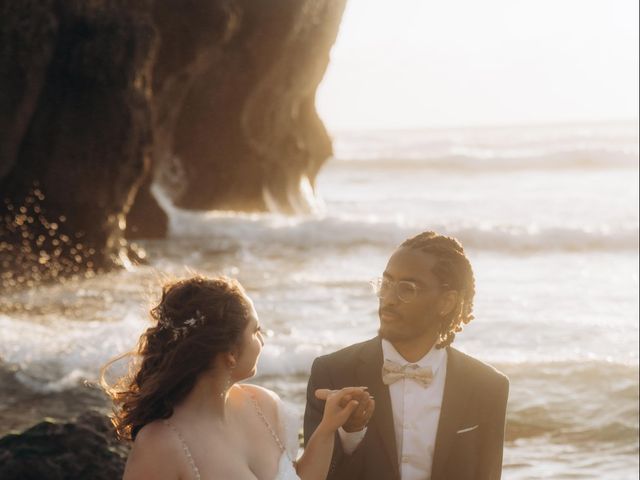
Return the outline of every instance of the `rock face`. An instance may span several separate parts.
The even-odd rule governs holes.
[[[179,183],[183,188],[171,188],[170,182],[163,182],[179,207],[195,209],[212,209],[255,210],[276,209],[293,212],[305,209],[305,187],[311,186],[320,167],[332,152],[330,140],[315,110],[315,94],[329,60],[329,50],[335,40],[345,1],[317,0],[279,0],[275,2],[240,2],[236,31],[226,47],[194,81],[182,105],[175,129],[173,157],[183,178]],[[164,163],[160,169],[171,171]]]
[[[0,217],[0,271],[6,284],[19,283],[27,277],[36,280],[49,279],[112,265],[125,253],[123,238],[126,214],[150,161],[151,117],[149,79],[156,31],[141,1],[136,9],[125,0],[101,0],[19,1],[4,0],[0,6],[0,155],[0,196],[3,202]]]
[[[290,213],[306,211],[317,171],[332,152],[331,142],[315,108],[315,94],[329,61],[329,51],[335,40],[346,0],[213,1],[173,1],[157,2],[152,16],[159,32],[160,44],[153,72],[154,111],[153,178],[179,207],[190,209],[277,210]],[[151,179],[143,185],[130,214],[131,236],[162,236],[167,222],[150,192]]]
[[[0,439],[0,477],[4,480],[32,480],[41,479],[58,480],[75,479],[110,480],[122,477],[129,447],[116,440],[108,418],[98,413],[90,411],[78,417],[77,422],[67,423],[59,423],[46,420],[19,434],[10,434]]]
[[[319,168],[331,153],[331,142],[314,108],[315,93],[327,65],[346,0],[142,0],[134,3],[123,0],[0,0],[0,265],[3,283],[21,283],[20,278],[46,279],[126,261],[125,228],[131,237],[163,236],[168,219],[149,191],[152,181],[159,183],[178,206],[191,209],[302,210]]]
[[[150,12],[158,35],[158,50],[154,58],[152,73],[152,127],[154,132],[151,157],[153,164],[151,173],[146,176],[127,218],[127,238],[161,238],[167,234],[168,218],[155,199],[150,190],[152,183],[158,179],[158,167],[164,164],[165,178],[172,176],[171,165],[174,157],[173,148],[176,125],[184,100],[192,84],[210,65],[218,60],[239,23],[237,2],[232,1],[192,0],[164,0],[155,2]],[[179,189],[188,189],[189,185],[179,184],[174,177],[164,187]]]

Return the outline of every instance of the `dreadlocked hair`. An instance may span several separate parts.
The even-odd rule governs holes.
[[[399,248],[407,248],[431,254],[436,257],[437,261],[432,271],[439,279],[441,283],[458,292],[458,302],[456,306],[443,320],[440,327],[438,341],[435,347],[441,349],[447,347],[454,341],[456,334],[462,331],[464,324],[468,324],[474,317],[472,313],[475,290],[475,280],[471,265],[460,242],[454,238],[441,235],[431,231],[427,231],[405,240]]]

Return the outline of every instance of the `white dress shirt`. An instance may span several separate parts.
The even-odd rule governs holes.
[[[413,364],[422,368],[430,367],[434,375],[431,384],[425,387],[410,379],[402,379],[389,386],[401,480],[430,480],[437,431],[440,415],[446,375],[447,353],[445,349],[438,349],[434,347],[421,359]],[[345,453],[351,454],[364,437],[366,429],[360,432],[348,433],[341,428],[339,433]],[[389,341],[382,339],[383,358],[404,365],[410,364],[397,351]]]

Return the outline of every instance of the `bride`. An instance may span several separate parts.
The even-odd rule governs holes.
[[[254,375],[258,358],[264,342],[261,327],[253,304],[237,281],[225,278],[196,277],[165,285],[160,303],[150,311],[155,323],[141,335],[136,356],[138,361],[133,371],[111,387],[104,380],[106,370],[115,360],[106,365],[102,374],[102,382],[115,405],[113,422],[120,437],[134,442],[124,471],[124,480],[147,479],[168,480],[205,479],[324,480],[328,473],[336,429],[344,424],[359,404],[366,405],[366,415],[370,417],[375,404],[363,387],[351,387],[336,391],[318,390],[315,395],[326,402],[323,419],[309,441],[303,454],[296,460],[298,448],[298,423],[275,393],[255,385],[236,383]]]

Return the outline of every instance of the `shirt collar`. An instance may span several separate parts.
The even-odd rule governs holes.
[[[446,360],[447,356],[446,349],[437,349],[434,345],[429,352],[416,362],[408,362],[395,348],[387,339],[381,339],[383,355],[384,359],[393,361],[401,365],[415,364],[422,368],[429,367],[431,368],[434,375],[435,375]]]

